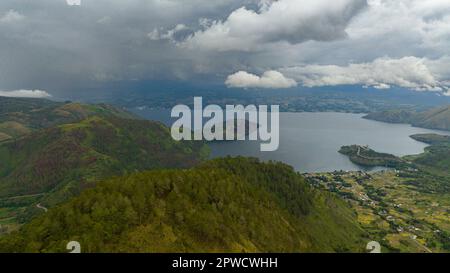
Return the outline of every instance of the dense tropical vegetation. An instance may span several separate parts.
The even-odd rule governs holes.
[[[346,204],[330,194],[311,188],[300,175],[295,173],[291,167],[278,163],[260,163],[257,159],[235,158],[213,160],[191,170],[163,170],[138,173],[110,179],[84,192],[78,197],[65,204],[53,209],[24,226],[22,230],[0,239],[0,252],[64,252],[67,242],[74,240],[81,242],[84,252],[308,252],[363,251],[365,245],[363,239],[364,233],[357,224],[353,213]]]
[[[285,164],[273,162],[263,163],[251,158],[225,158],[207,161],[209,149],[203,142],[176,142],[171,139],[169,129],[160,123],[142,120],[123,110],[107,105],[91,105],[67,102],[61,103],[44,100],[0,98],[0,151],[0,252],[66,252],[66,243],[74,240],[81,243],[83,252],[361,252],[369,240],[379,240],[388,251],[450,251],[448,211],[450,188],[450,137],[428,134],[410,136],[430,145],[423,154],[401,158],[357,145],[341,147],[340,152],[349,156],[354,163],[370,167],[377,166],[391,167],[396,170],[373,174],[341,172],[307,175],[307,180]],[[440,116],[446,111],[434,112]]]

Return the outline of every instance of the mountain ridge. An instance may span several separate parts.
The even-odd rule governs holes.
[[[79,121],[95,115],[104,117],[111,116],[115,116],[128,119],[139,119],[137,116],[125,110],[120,109],[110,105],[104,104],[85,104],[73,102],[57,102],[44,99],[18,98],[14,98],[0,97],[0,142],[16,139],[35,131],[67,123],[71,123]]]
[[[257,159],[237,158],[227,158],[207,162],[202,166],[187,170],[162,170],[148,171],[110,179],[100,183],[95,188],[84,191],[81,195],[62,205],[50,210],[23,227],[20,231],[0,238],[0,252],[65,252],[65,245],[72,240],[79,241],[84,252],[177,252],[231,252],[235,253],[250,252],[363,252],[365,245],[365,233],[355,221],[355,215],[345,203],[331,194],[317,190],[308,185],[301,175],[295,173],[292,168],[280,163],[260,163]]]
[[[419,112],[411,110],[392,110],[381,112],[375,112],[369,114],[363,117],[367,119],[391,123],[405,123],[410,124],[416,127],[420,127],[430,129],[450,131],[450,105],[448,106],[440,107],[431,109],[426,111]]]

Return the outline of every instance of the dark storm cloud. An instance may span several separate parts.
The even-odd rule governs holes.
[[[20,91],[24,95],[33,90],[44,90],[53,95],[104,86],[111,86],[115,83],[178,79],[189,81],[200,79],[224,83],[229,76],[241,71],[240,75],[274,75],[278,75],[278,79],[296,79],[299,85],[322,85],[346,82],[370,84],[368,74],[378,66],[376,60],[384,60],[389,64],[402,63],[402,60],[415,60],[423,68],[414,75],[403,75],[400,66],[387,66],[396,70],[378,77],[375,82],[380,86],[395,85],[407,79],[428,80],[423,83],[417,82],[418,89],[433,82],[432,88],[441,87],[444,91],[450,78],[446,63],[450,54],[449,34],[450,6],[448,1],[440,0],[313,0],[90,0],[82,0],[81,6],[68,6],[65,0],[1,0],[0,5],[0,91]],[[356,73],[346,81],[332,78],[335,70],[340,71],[341,77]],[[281,75],[277,72],[289,72],[289,75]],[[388,75],[398,75],[395,79]],[[418,67],[411,61],[412,67]]]
[[[153,41],[147,36],[154,28],[171,29],[180,22],[188,24],[197,24],[200,17],[217,17],[236,8],[236,1],[227,0],[217,1],[175,1],[163,0],[155,1],[133,0],[124,1],[114,0],[83,0],[81,6],[68,6],[64,0],[41,0],[37,1],[15,0],[5,0],[0,2],[0,90],[17,89],[49,89],[55,92],[60,89],[82,87],[93,82],[104,82],[141,79],[187,77],[186,72],[198,70],[207,70],[208,63],[201,64],[206,55],[186,54],[174,45],[165,41]],[[178,32],[174,37],[183,38]]]

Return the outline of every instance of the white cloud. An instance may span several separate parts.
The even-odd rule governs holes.
[[[16,90],[12,91],[0,91],[0,97],[8,97],[27,98],[46,98],[51,97],[51,95],[45,91],[39,90]]]
[[[348,52],[366,53],[366,56],[376,54],[380,57],[380,52],[385,55],[396,55],[433,56],[440,54],[448,54],[450,45],[450,1],[446,0],[368,0],[369,8],[358,16],[352,22],[347,29],[349,35]],[[384,43],[378,43],[381,39]]]
[[[11,9],[12,10],[10,10],[2,16],[0,18],[0,23],[10,23],[23,20],[26,17],[21,14]]]
[[[392,85],[411,89],[419,91],[442,91],[446,84],[444,80],[450,76],[436,73],[438,71],[442,71],[440,66],[445,64],[440,60],[429,60],[424,58],[406,57],[395,59],[385,57],[376,59],[372,62],[355,64],[350,64],[346,66],[330,65],[307,65],[296,67],[286,68],[282,70],[283,73],[297,80],[303,85],[309,87],[344,85],[359,85],[370,86],[379,89],[389,89]]]
[[[228,87],[237,88],[288,88],[295,87],[297,84],[295,80],[286,77],[281,73],[277,71],[267,71],[263,73],[261,77],[244,71],[240,71],[236,73],[229,76],[228,77],[225,83]]]
[[[263,1],[258,12],[242,7],[234,11],[223,21],[219,20],[211,23],[207,28],[196,32],[181,44],[189,48],[202,48],[211,50],[226,51],[238,50],[243,51],[252,51],[266,44],[281,42],[287,42],[291,44],[298,44],[309,40],[330,41],[346,37],[345,29],[352,18],[364,8],[367,4],[366,0],[316,0],[312,1],[306,0],[280,0],[276,1]]]
[[[152,41],[163,40],[168,40],[176,42],[177,38],[177,34],[188,31],[189,29],[186,25],[182,24],[177,24],[174,28],[169,30],[164,33],[161,33],[156,27],[153,31],[149,33],[148,34],[149,39],[154,40]]]

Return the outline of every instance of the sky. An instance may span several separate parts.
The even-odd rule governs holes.
[[[1,0],[0,5],[0,96],[47,97],[97,87],[110,86],[116,83],[159,81],[210,82],[237,89],[286,89],[300,87],[323,87],[352,85],[383,90],[399,87],[421,92],[433,92],[450,96],[450,1],[444,0],[208,0],[81,0],[78,6],[78,0]]]

